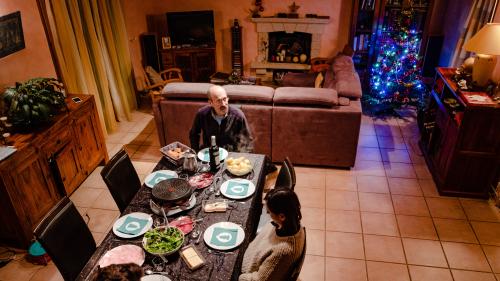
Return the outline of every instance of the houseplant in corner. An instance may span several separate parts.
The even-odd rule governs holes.
[[[7,113],[9,120],[13,125],[16,130],[27,131],[34,128],[34,126],[46,124],[51,121],[54,116],[65,106],[63,85],[57,79],[51,78],[34,78],[22,83],[16,83],[16,87],[7,88],[2,97],[7,107]]]

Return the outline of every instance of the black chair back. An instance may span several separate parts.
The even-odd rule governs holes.
[[[42,220],[39,225],[35,228],[34,235],[51,258],[63,277],[65,281],[75,280],[78,275],[96,250],[96,244],[92,235],[84,220],[72,202],[65,196]]]
[[[115,201],[120,211],[122,213],[129,204],[141,186],[141,183],[137,173],[127,153],[123,148],[116,154],[115,154],[101,172],[101,175]]]
[[[288,169],[291,175],[292,183],[292,190],[293,190],[296,184],[296,174],[293,165],[291,161],[288,157],[285,157],[285,161],[284,162],[288,167]]]
[[[289,188],[293,190],[294,186],[293,185],[293,181],[291,172],[288,166],[284,160],[283,162],[276,180],[275,184],[275,188],[278,187]]]
[[[297,261],[295,263],[292,269],[291,270],[290,277],[286,280],[295,281],[297,280],[299,276],[305,259],[306,253],[306,229],[304,226],[304,246],[301,255]]]

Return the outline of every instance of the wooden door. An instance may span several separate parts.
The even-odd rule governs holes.
[[[197,82],[195,75],[195,69],[193,65],[191,54],[188,52],[177,52],[176,50],[174,59],[175,61],[175,66],[181,69],[184,80],[190,82]]]
[[[103,144],[103,139],[99,131],[100,126],[94,112],[94,105],[90,100],[76,111],[73,116],[74,120],[74,125],[73,127],[76,140],[76,146],[78,153],[78,157],[80,161],[83,174],[88,176],[99,163],[103,160],[103,156],[105,152],[105,148]]]
[[[58,153],[54,155],[54,160],[56,161],[60,176],[66,192],[68,196],[74,192],[80,183],[83,179],[81,171],[81,164],[78,157],[78,153],[74,142],[68,142]]]

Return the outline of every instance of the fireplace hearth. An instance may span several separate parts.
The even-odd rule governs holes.
[[[287,33],[283,31],[279,32],[269,32],[268,49],[268,62],[273,62],[303,63],[304,64],[309,62],[312,36],[312,34],[303,32],[299,32]]]

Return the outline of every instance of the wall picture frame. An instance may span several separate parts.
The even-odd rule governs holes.
[[[0,58],[1,58],[16,52],[25,48],[25,44],[24,39],[22,26],[21,15],[20,11],[18,11],[13,13],[0,17]]]

